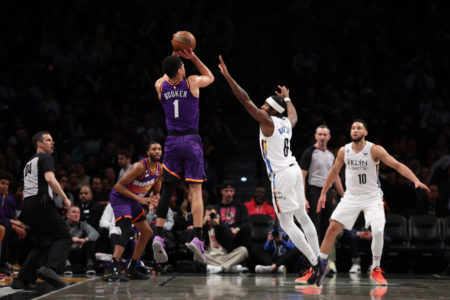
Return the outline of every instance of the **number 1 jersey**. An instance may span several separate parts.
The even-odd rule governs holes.
[[[274,125],[274,131],[271,137],[264,136],[260,127],[260,146],[263,159],[266,164],[267,170],[269,176],[286,168],[293,164],[297,164],[295,157],[292,154],[290,147],[290,142],[292,135],[292,126],[289,119],[272,116],[272,118]]]
[[[374,192],[380,189],[380,185],[378,179],[378,164],[380,163],[374,161],[371,154],[371,150],[374,144],[366,140],[366,145],[359,153],[355,153],[352,148],[352,143],[346,144],[344,151],[344,161],[346,166],[345,171],[345,178],[346,192],[352,195],[356,195]]]
[[[179,131],[179,132],[192,130],[197,131],[198,129],[199,115],[199,98],[193,96],[189,87],[189,81],[185,79],[175,83],[171,83],[167,81],[164,81],[161,86],[161,103],[165,113],[167,130],[172,131]]]

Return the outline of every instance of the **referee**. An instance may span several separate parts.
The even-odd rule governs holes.
[[[318,236],[320,241],[322,240],[328,227],[329,219],[332,213],[334,207],[332,204],[333,195],[330,188],[327,194],[326,211],[323,210],[319,213],[316,212],[317,203],[326,177],[334,162],[335,157],[327,148],[327,143],[331,137],[329,128],[325,125],[321,125],[316,128],[315,138],[316,143],[305,150],[302,155],[300,162],[300,166],[302,171],[305,189],[306,203],[309,203],[310,208],[308,213],[317,230]],[[337,180],[333,183],[340,196],[343,197],[344,192],[339,176]],[[307,185],[305,183],[307,177]]]
[[[57,276],[55,271],[60,271],[70,252],[72,241],[68,228],[63,218],[55,205],[52,192],[56,192],[63,200],[63,205],[66,209],[70,208],[71,203],[62,189],[55,177],[55,161],[52,155],[54,148],[54,142],[49,132],[41,131],[33,135],[32,142],[38,152],[28,162],[24,169],[24,204],[22,212],[25,223],[30,226],[34,237],[34,244],[24,263],[18,275],[14,280],[11,287],[15,289],[33,289],[37,277],[49,283],[56,288],[64,287],[66,284]]]

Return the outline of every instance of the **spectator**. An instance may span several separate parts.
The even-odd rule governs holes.
[[[77,206],[72,206],[68,211],[66,215],[67,219],[66,222],[69,228],[73,243],[70,252],[65,268],[65,275],[72,275],[73,270],[71,265],[81,265],[83,270],[85,270],[87,275],[95,275],[96,273],[94,264],[95,258],[95,241],[99,238],[99,233],[90,225],[85,221],[80,221],[80,208]]]
[[[102,179],[101,177],[97,175],[93,175],[91,178],[90,182],[90,186],[92,191],[93,197],[93,201],[101,205],[106,206],[109,202],[109,194],[106,193],[102,188]]]
[[[245,246],[233,246],[233,242],[235,234],[232,230],[228,223],[222,222],[220,216],[217,211],[213,206],[208,206],[206,209],[204,219],[204,224],[205,244],[206,248],[205,252],[207,264],[207,273],[234,272],[239,273],[246,269],[239,264],[248,258],[248,252]]]
[[[118,166],[121,168],[119,172],[118,180],[120,180],[123,176],[131,167],[131,156],[129,153],[129,151],[122,149],[123,150],[119,150],[117,160]]]
[[[262,214],[271,216],[275,221],[277,219],[276,216],[273,206],[269,204],[267,198],[266,200],[266,195],[264,187],[256,187],[254,194],[250,201],[244,203],[247,209],[249,217],[251,215],[258,214]]]
[[[99,227],[99,221],[102,215],[104,208],[98,203],[93,201],[93,197],[91,189],[89,186],[85,185],[80,188],[79,195],[79,202],[76,202],[75,205],[79,206],[81,214],[81,221],[86,221],[90,225],[96,229]]]
[[[235,247],[244,246],[248,249],[250,249],[250,225],[248,219],[248,215],[247,208],[241,203],[234,199],[235,190],[233,186],[233,181],[226,180],[222,182],[221,190],[222,198],[220,203],[217,203],[216,210],[220,217],[221,224],[227,224],[233,234],[232,242]]]
[[[272,230],[268,234],[266,242],[264,246],[264,254],[261,256],[262,260],[262,265],[255,265],[255,273],[281,273],[283,274],[287,272],[292,273],[298,273],[300,260],[302,258],[301,253],[278,224],[276,224]]]
[[[418,192],[418,200],[417,207],[415,213],[418,214],[427,214],[432,215],[442,219],[449,215],[449,211],[447,206],[445,200],[440,197],[440,192],[437,184],[431,183],[429,186],[430,191],[428,192],[422,191],[424,192]]]

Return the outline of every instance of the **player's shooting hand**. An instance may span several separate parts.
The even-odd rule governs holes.
[[[176,54],[178,56],[180,56],[186,59],[190,59],[189,60],[193,59],[195,54],[194,53],[192,49],[191,48],[188,50],[177,51]]]
[[[229,74],[227,68],[227,67],[224,62],[221,55],[219,55],[220,64],[218,66],[224,76],[228,76]]]
[[[426,185],[419,181],[415,182],[415,188],[418,189],[416,188],[421,188],[427,191],[428,192],[430,192],[430,189]]]
[[[326,195],[321,195],[318,201],[318,203],[316,211],[317,213],[321,211],[324,207],[325,208],[326,199]]]
[[[289,97],[289,90],[286,86],[282,86],[278,85],[277,87],[281,90],[279,91],[281,92],[275,91],[275,94],[283,98]]]

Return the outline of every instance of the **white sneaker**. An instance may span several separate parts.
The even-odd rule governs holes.
[[[206,269],[208,274],[216,274],[222,272],[223,270],[222,266],[219,266],[207,265],[207,268]]]
[[[335,262],[330,260],[328,263],[329,273],[334,274],[338,273],[337,272],[337,270]]]
[[[349,273],[351,273],[360,274],[361,272],[361,266],[358,264],[353,264],[349,271]]]
[[[270,273],[271,271],[271,266],[256,265],[255,268],[255,273]]]
[[[233,265],[229,270],[229,273],[240,273],[244,271],[244,267],[242,265],[238,264],[237,265]]]
[[[277,273],[282,274],[286,274],[287,271],[285,266],[284,265],[280,265],[277,269]]]

